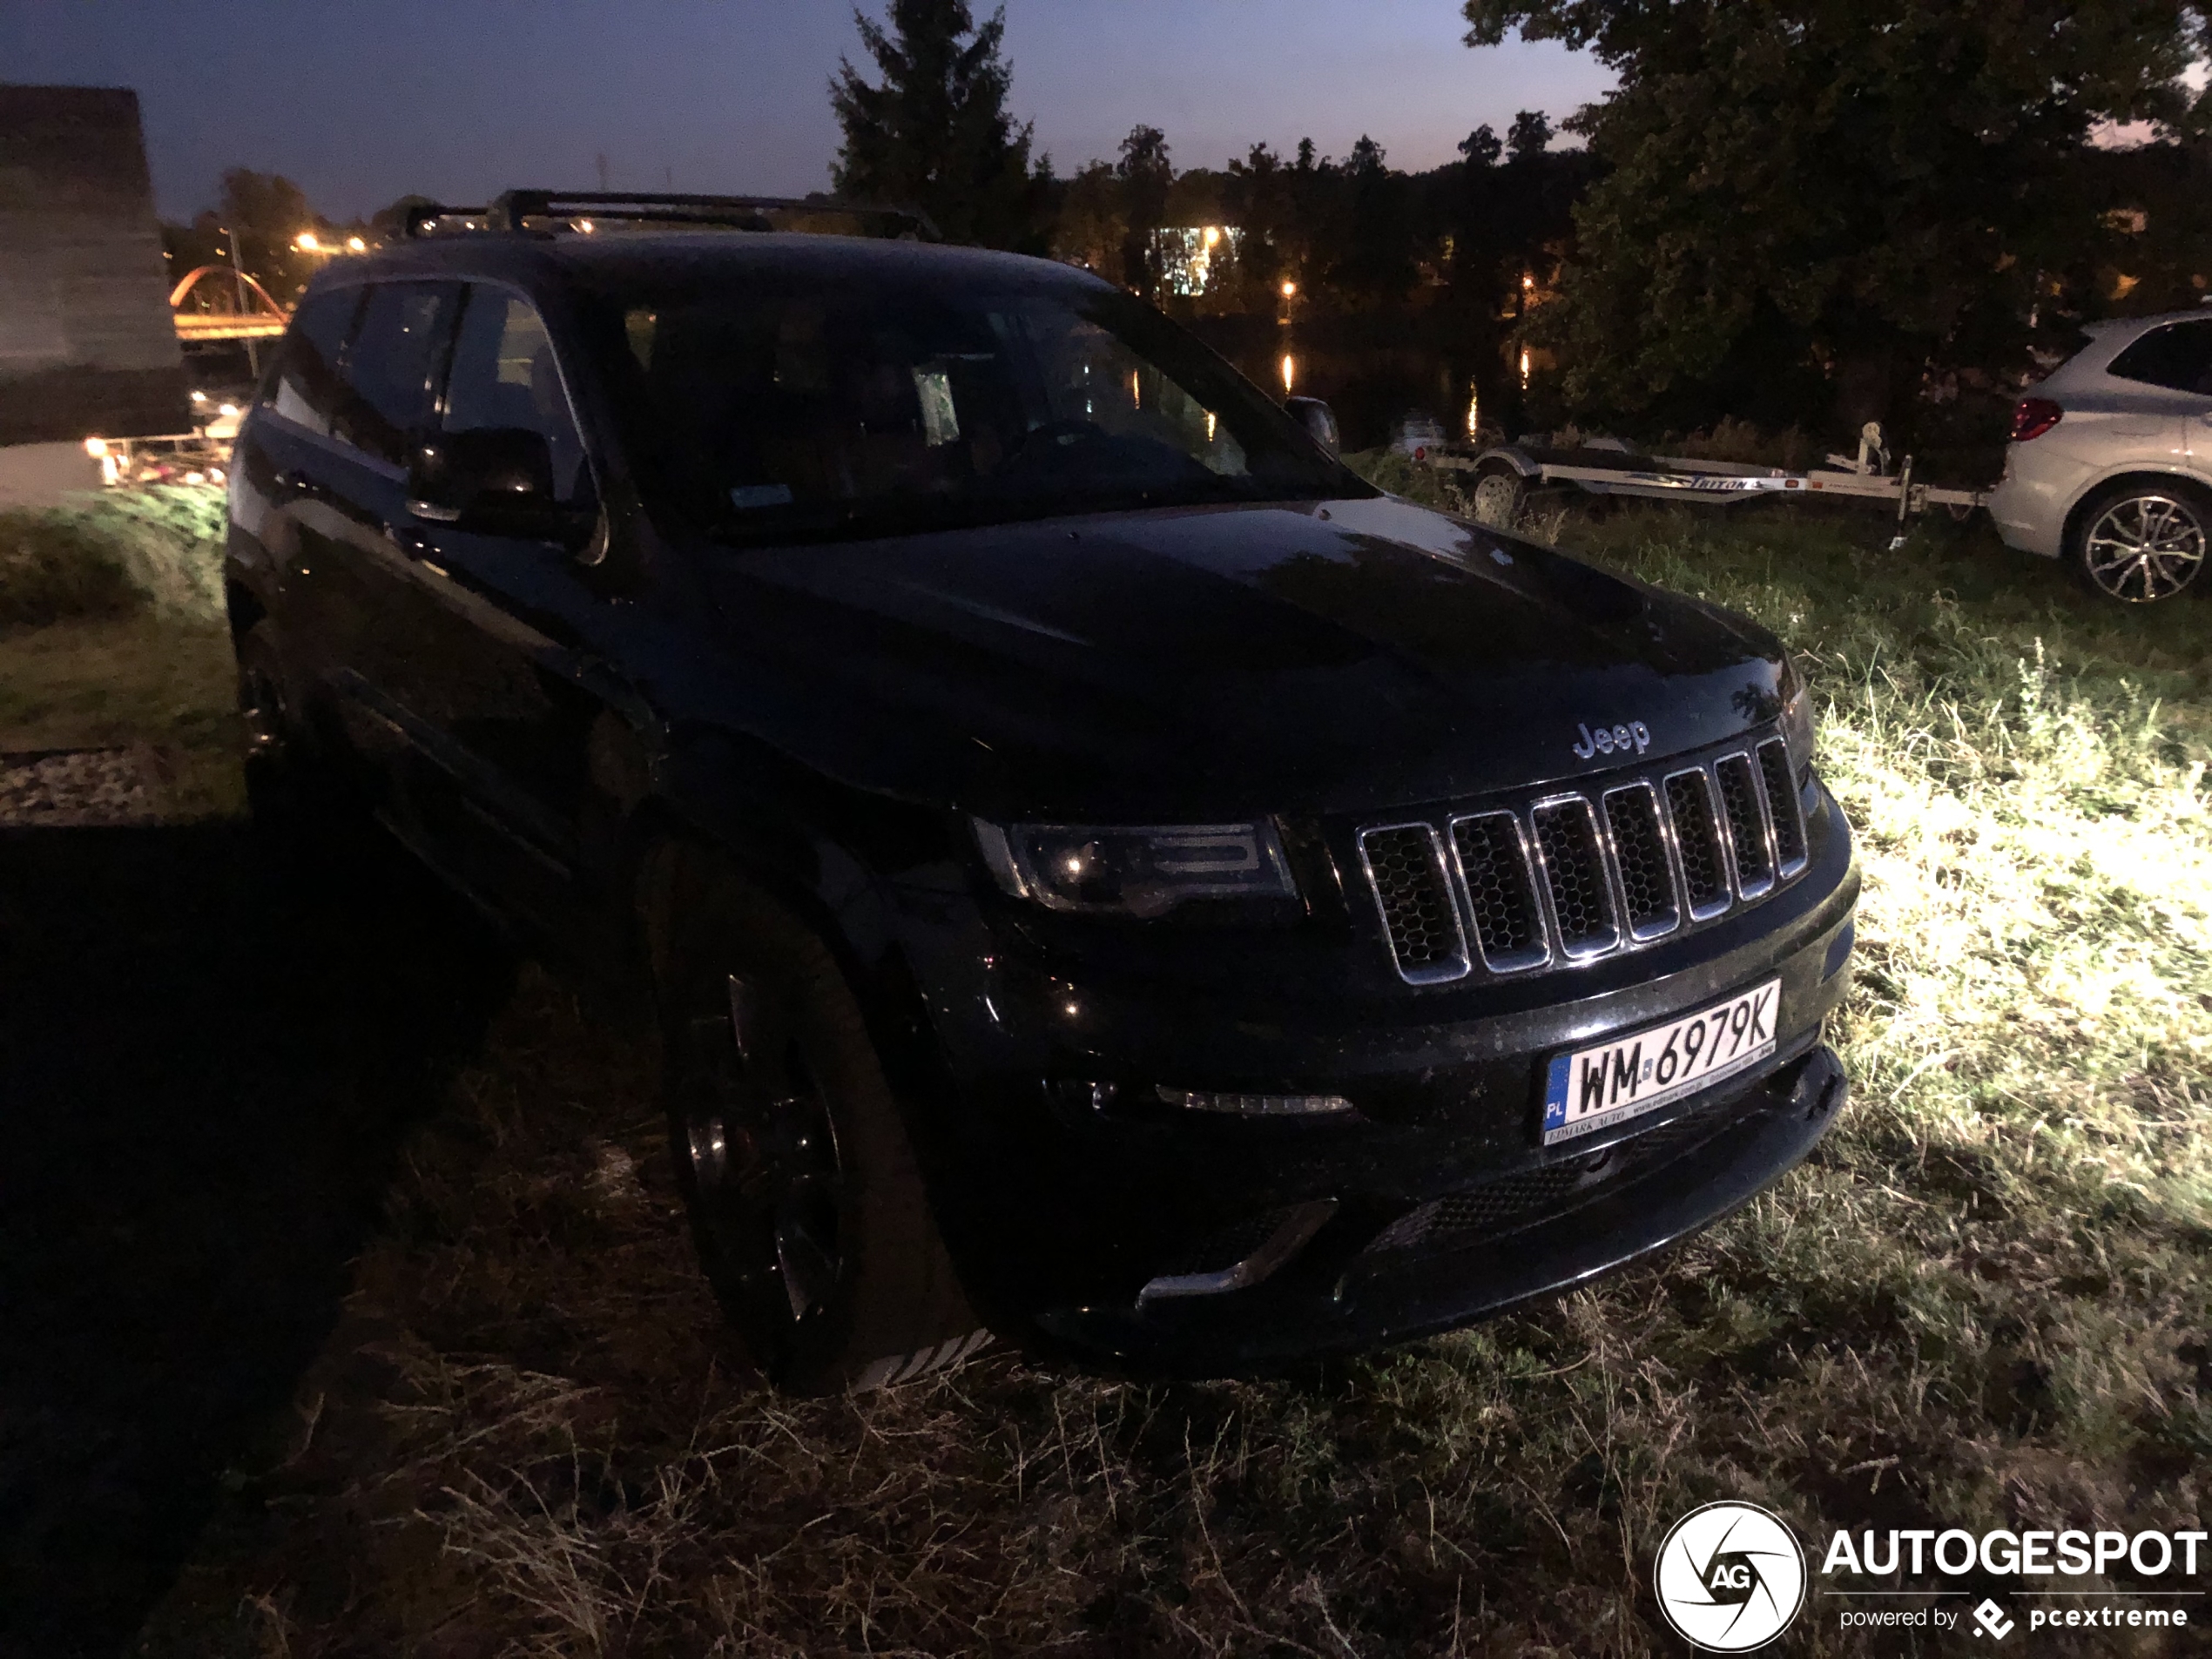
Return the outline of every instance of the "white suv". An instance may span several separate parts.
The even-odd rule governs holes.
[[[1988,504],[2003,540],[2015,548],[2051,557],[2063,556],[2098,591],[2125,603],[2143,604],[2170,599],[2188,586],[2204,566],[2212,530],[2212,309],[2087,325],[2090,343],[2039,384],[2015,408],[2004,477]]]

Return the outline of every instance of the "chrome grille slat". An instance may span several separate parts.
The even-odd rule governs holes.
[[[1620,951],[1642,948],[1763,898],[1809,867],[1809,835],[1786,744],[1770,735],[1669,772],[1618,777],[1608,786],[1554,792],[1521,805],[1361,828],[1355,838],[1372,900],[1400,977],[1417,985],[1574,967]]]
[[[1605,819],[1611,838],[1623,908],[1622,913],[1632,937],[1641,941],[1663,937],[1681,924],[1682,909],[1656,793],[1649,782],[1640,782],[1607,792],[1603,798]]]
[[[1725,913],[1734,902],[1710,776],[1703,767],[1669,775],[1664,783],[1669,821],[1691,919],[1701,922]]]
[[[1763,785],[1777,857],[1777,873],[1784,880],[1802,872],[1810,859],[1799,796],[1785,743],[1779,738],[1763,742],[1757,747],[1760,780]]]
[[[1754,770],[1747,754],[1733,753],[1714,762],[1714,777],[1718,786],[1738,896],[1747,900],[1764,896],[1775,886],[1775,863],[1770,828],[1764,811]]]
[[[1539,865],[1542,870],[1554,934],[1562,952],[1572,960],[1600,954],[1620,943],[1621,935],[1608,867],[1609,862],[1591,803],[1580,794],[1540,801],[1532,811]]]
[[[1359,837],[1360,855],[1401,977],[1415,984],[1440,982],[1465,976],[1470,966],[1453,887],[1438,832],[1426,822],[1363,829]]]
[[[1476,944],[1486,966],[1494,973],[1513,973],[1542,966],[1551,960],[1527,840],[1519,817],[1508,811],[1452,819],[1449,828]]]

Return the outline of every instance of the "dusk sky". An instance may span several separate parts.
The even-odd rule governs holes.
[[[342,219],[411,192],[469,202],[516,183],[591,188],[603,152],[616,187],[791,194],[826,187],[838,137],[825,90],[841,54],[860,55],[850,4],[765,0],[407,0],[308,5],[295,0],[136,0],[129,7],[40,3],[0,9],[0,76],[16,82],[131,86],[140,95],[158,211],[178,219],[212,204],[223,168],[240,165],[292,176],[320,211]],[[1453,158],[1456,142],[1484,121],[1502,131],[1518,109],[1543,109],[1556,121],[1610,84],[1599,65],[1548,44],[1468,51],[1456,0],[1009,0],[1007,52],[1015,70],[1011,104],[1063,174],[1115,147],[1139,121],[1164,129],[1178,166],[1216,165],[1262,139],[1285,152],[1309,134],[1325,153],[1342,156],[1364,132],[1385,145],[1392,165],[1417,170]]]

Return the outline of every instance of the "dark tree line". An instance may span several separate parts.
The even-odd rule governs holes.
[[[1116,155],[1057,179],[1005,108],[1012,72],[1001,57],[1002,13],[979,24],[962,0],[893,0],[887,25],[857,18],[874,80],[846,62],[830,88],[844,139],[834,178],[845,193],[921,206],[951,239],[1045,253],[1086,266],[1190,320],[1256,375],[1267,374],[1287,346],[1322,391],[1352,395],[1355,431],[1372,441],[1409,401],[1457,418],[1477,385],[1499,421],[1517,416],[1519,351],[1531,307],[1550,293],[1572,233],[1571,207],[1595,172],[1587,152],[1552,149],[1553,127],[1542,112],[1521,111],[1504,135],[1480,127],[1460,145],[1461,160],[1416,175],[1390,168],[1383,147],[1364,136],[1342,159],[1321,156],[1309,138],[1287,157],[1262,144],[1219,167],[1177,168],[1167,134],[1148,124],[1133,127]],[[1189,258],[1204,253],[1203,280],[1193,281]]]
[[[1561,150],[1541,111],[1470,132],[1450,165],[1408,174],[1364,136],[1342,158],[1258,145],[1221,165],[1178,168],[1167,133],[1137,125],[1113,156],[1059,178],[1010,111],[1002,11],[979,21],[964,0],[892,0],[884,23],[858,17],[867,72],[845,62],[829,88],[843,137],[833,178],[840,194],[922,206],[950,239],[1048,254],[1087,266],[1184,317],[1258,378],[1294,354],[1304,388],[1339,399],[1362,442],[1415,406],[1457,424],[1475,392],[1485,426],[1515,430],[1565,416],[1645,433],[1691,430],[1727,415],[1845,438],[1863,418],[1884,418],[1908,439],[1991,421],[2023,379],[2069,347],[2082,320],[2194,303],[2212,272],[2212,104],[2185,77],[2210,45],[2203,11],[2186,0],[1784,0],[1754,8],[1693,0],[1465,0],[1469,44],[1552,37],[1594,53],[1620,77],[1617,91],[1564,124],[1587,147]],[[389,232],[404,201],[366,226],[331,226],[285,178],[233,169],[219,209],[165,229],[173,273],[233,258],[289,303],[321,260],[293,246],[300,230]],[[2155,143],[2115,148],[2107,123],[2150,122]]]
[[[1049,251],[1087,265],[1231,339],[1236,322],[1293,313],[1306,334],[1385,351],[1412,341],[1514,402],[1527,347],[1541,412],[1649,429],[1689,429],[1727,415],[1846,434],[1865,417],[1933,431],[1966,413],[1986,426],[2025,376],[2068,346],[2082,320],[2193,302],[2212,268],[2212,106],[2183,78],[2209,45],[2204,10],[2188,0],[1794,0],[1750,8],[1688,0],[1465,0],[1469,45],[1550,37],[1592,52],[1619,75],[1618,91],[1565,124],[1588,149],[1559,152],[1545,116],[1524,111],[1504,135],[1478,128],[1450,165],[1409,176],[1365,138],[1340,160],[1258,146],[1223,167],[1175,171],[1166,135],[1140,125],[1114,158],[1055,180],[1001,112],[1010,76],[997,64],[998,19],[976,29],[959,0],[897,0],[893,29],[940,30],[972,55],[896,49],[864,23],[862,37],[891,84],[914,64],[965,62],[991,118],[938,121],[942,143],[990,128],[1001,161],[968,172],[1024,179],[1024,216],[981,239]],[[1212,259],[1204,294],[1173,293],[1159,232],[1233,225],[1242,238]],[[2152,122],[2156,143],[2120,149],[2101,136],[2108,123]],[[851,157],[873,140],[851,118],[849,65],[838,93]],[[934,86],[911,89],[913,108],[953,106]]]
[[[2069,347],[2078,322],[2117,309],[2138,312],[2195,302],[2212,266],[2212,152],[2207,149],[2208,105],[2185,78],[2208,50],[2206,13],[2190,0],[1789,0],[1749,7],[1689,0],[1465,0],[1469,45],[1548,37],[1590,52],[1618,74],[1617,91],[1571,121],[1602,165],[1574,213],[1575,253],[1540,333],[1559,353],[1568,401],[1623,419],[1688,425],[1717,410],[1761,419],[1936,424],[1963,387],[1998,406],[2036,363]],[[2160,141],[2138,150],[2113,147],[2109,123],[2148,122]]]

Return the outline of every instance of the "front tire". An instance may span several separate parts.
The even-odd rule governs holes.
[[[266,617],[252,624],[237,640],[238,706],[244,742],[242,759],[248,803],[257,825],[265,830],[289,835],[314,820],[325,794],[314,773],[305,726],[299,714],[273,624]]]
[[[663,1076],[671,1148],[704,1272],[756,1367],[779,1388],[812,1395],[907,1380],[964,1360],[988,1339],[961,1288],[931,1212],[921,1171],[856,1001],[830,951],[810,927],[761,891],[692,848],[666,846],[647,863],[647,913],[663,1045]]]
[[[2212,547],[2212,494],[2180,479],[2126,482],[2098,494],[2079,512],[2068,537],[2067,561],[2085,584],[2105,597],[2132,604],[2157,604],[2176,597],[2195,581]]]

